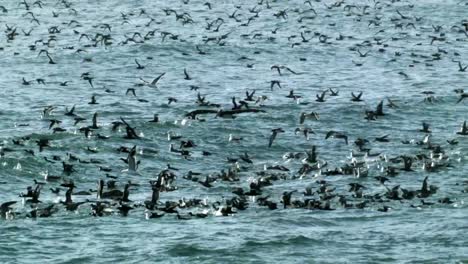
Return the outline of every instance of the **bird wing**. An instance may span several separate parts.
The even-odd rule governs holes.
[[[274,140],[276,138],[277,132],[273,132],[269,139],[269,143],[268,147],[271,147]]]
[[[18,202],[16,201],[11,201],[3,203],[0,205],[0,207],[2,210],[6,210],[12,205]]]
[[[428,177],[427,175],[423,181],[422,188],[421,187],[421,192],[427,192],[428,190],[428,185],[427,180],[428,182]]]
[[[152,85],[156,85],[156,84],[166,73],[165,72],[161,74],[157,77],[151,82]]]
[[[327,132],[325,139],[327,139],[332,136],[335,135],[336,132],[334,131],[331,131]]]
[[[306,116],[305,113],[301,113],[300,118],[300,124],[303,124],[305,120]]]
[[[377,105],[376,109],[376,113],[379,114],[383,114],[383,100]]]

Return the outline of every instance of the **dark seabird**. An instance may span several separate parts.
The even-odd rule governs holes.
[[[275,129],[271,129],[272,133],[269,139],[269,142],[268,147],[271,147],[273,143],[273,142],[279,133],[281,133],[286,132],[281,128],[277,128]]]
[[[184,69],[184,77],[185,75],[184,79],[187,80],[191,80],[191,78],[188,73],[186,69]]]
[[[468,98],[468,93],[461,93],[460,96],[459,101],[458,99],[457,104],[461,102],[466,98]]]
[[[128,168],[129,171],[136,171],[139,163],[136,158],[136,144],[130,151],[128,154],[127,158]]]
[[[250,94],[247,90],[246,93],[246,98],[243,100],[248,101],[255,101],[255,99],[253,99],[254,93],[255,95],[256,90],[253,90]]]
[[[336,138],[340,138],[344,139],[346,144],[348,144],[348,137],[344,134],[340,132],[334,131],[331,131],[327,132],[325,139],[327,139],[331,137]]]
[[[465,120],[461,127],[459,132],[457,132],[457,134],[462,135],[468,135],[468,128],[467,123]]]
[[[376,108],[375,113],[376,116],[384,116],[383,107],[383,101],[384,100],[380,101]]]
[[[91,98],[91,101],[87,104],[98,104],[96,98],[96,97],[94,94]]]
[[[93,115],[92,122],[92,126],[90,128],[94,129],[98,129],[99,127],[97,124],[97,118],[98,114],[96,111]]]
[[[296,190],[292,190],[294,191],[287,192],[283,192],[282,198],[282,202],[285,209],[289,206],[291,206],[291,198],[293,193],[298,191]]]
[[[136,58],[135,60],[134,60],[137,65],[137,69],[144,69],[145,67],[140,64]]]
[[[320,96],[317,94],[316,95],[316,99],[317,97],[316,101],[319,102],[325,102],[325,99],[324,99],[327,92],[327,90],[323,92],[322,92]]]
[[[421,132],[427,133],[431,133],[431,130],[429,129],[430,125],[427,123],[423,122],[422,125],[422,129],[418,130]]]
[[[12,205],[18,203],[15,201],[10,201],[8,202],[2,203],[0,206],[0,217],[3,218],[8,218],[8,215],[11,210],[12,210],[11,207]]]
[[[136,96],[135,88],[128,88],[125,94],[125,95],[129,95],[127,94],[132,93],[135,98]]]
[[[468,65],[467,65],[463,67],[462,63],[459,61],[458,62],[459,72],[465,72],[468,67]]]
[[[98,187],[97,198],[102,199],[112,199],[116,200],[122,198],[124,193],[122,191],[118,190],[112,190],[107,192],[103,192],[104,186],[104,179],[103,181],[102,179],[98,181]]]
[[[352,91],[351,93],[352,97],[351,101],[358,102],[364,101],[361,99],[363,92],[361,92],[357,95],[355,95]]]
[[[75,105],[74,104],[70,110],[69,111],[67,107],[64,115],[69,116],[76,116],[76,114],[74,114],[75,109]]]
[[[334,91],[332,88],[329,88],[330,94],[330,96],[338,96],[339,94],[339,90]]]
[[[380,142],[389,142],[389,138],[388,140],[389,134],[379,137],[377,137],[376,136],[375,141]]]
[[[154,114],[153,119],[147,122],[158,123],[159,121],[159,115],[158,114]]]

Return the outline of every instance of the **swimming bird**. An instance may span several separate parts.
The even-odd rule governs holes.
[[[104,180],[100,179],[98,182],[98,186],[97,197],[99,199],[111,199],[116,200],[122,198],[124,193],[122,191],[118,190],[117,189],[106,192],[103,192],[104,186]]]
[[[158,123],[159,121],[159,115],[158,114],[154,114],[153,119],[147,122]]]
[[[97,99],[96,101],[96,96],[94,95],[92,95],[91,100],[88,104],[98,104]]]
[[[423,122],[422,125],[422,129],[418,130],[421,132],[427,133],[431,133],[431,130],[429,129],[430,125],[427,123]]]
[[[281,203],[282,201],[284,208],[285,209],[290,206],[291,206],[291,202],[292,194],[295,192],[297,192],[297,190],[292,190],[294,191],[287,192],[283,192],[282,199]]]

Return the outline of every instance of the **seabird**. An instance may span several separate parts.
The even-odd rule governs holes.
[[[153,119],[147,122],[158,123],[159,121],[159,115],[158,114],[154,114]]]
[[[185,75],[184,79],[187,80],[191,80],[191,78],[188,73],[186,69],[184,69],[184,75]]]
[[[317,94],[316,95],[316,99],[317,97],[316,101],[319,102],[325,102],[325,99],[324,99],[327,92],[327,90],[326,90],[322,92],[320,96]]]
[[[127,159],[128,166],[128,170],[131,171],[135,172],[137,169],[139,162],[136,158],[136,145],[134,145],[134,146],[130,151],[128,154]]]
[[[157,77],[150,83],[141,78],[139,79],[141,80],[149,86],[149,87],[154,88],[158,88],[156,84],[160,81],[159,80],[166,74],[165,72],[161,74]]]
[[[275,129],[271,129],[272,133],[269,139],[269,142],[268,147],[271,147],[273,143],[273,142],[279,133],[281,133],[286,132],[281,128],[277,128]]]
[[[331,137],[336,138],[340,138],[344,139],[346,144],[348,144],[348,137],[344,134],[340,132],[334,131],[333,130],[328,132],[327,133],[325,139],[327,139]]]
[[[137,65],[137,69],[144,69],[145,67],[140,64],[136,58],[135,60],[134,60]]]
[[[462,135],[468,135],[468,128],[467,123],[468,122],[464,121],[461,127],[459,132],[457,132],[457,134]]]
[[[311,118],[315,120],[319,120],[319,114],[316,112],[312,112],[308,114],[307,114],[304,112],[302,112],[300,116],[300,124],[303,124],[304,123],[306,118]]]
[[[364,92],[360,92],[357,96],[352,92],[351,93],[352,97],[351,101],[358,102],[363,101],[361,98],[361,97],[363,93]]]
[[[431,133],[431,130],[429,129],[430,125],[427,123],[423,122],[422,125],[422,129],[418,130],[421,132],[427,133]]]
[[[304,136],[307,139],[305,140],[309,140],[309,135],[310,133],[315,134],[315,132],[308,128],[296,128],[295,130],[295,134],[296,134],[301,131],[302,131]]]

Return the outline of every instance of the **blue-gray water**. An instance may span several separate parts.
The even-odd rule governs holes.
[[[16,200],[14,220],[0,220],[0,263],[151,263],[156,262],[179,263],[369,263],[385,262],[406,263],[468,263],[467,208],[468,137],[456,134],[464,120],[468,119],[468,101],[456,102],[460,96],[454,89],[466,89],[467,71],[459,71],[458,62],[468,65],[468,36],[462,24],[468,11],[467,1],[347,1],[341,4],[330,1],[249,1],[211,1],[211,10],[200,0],[180,1],[43,1],[41,7],[29,0],[28,7],[15,1],[2,1],[8,12],[1,12],[0,128],[3,154],[0,160],[0,203]],[[176,191],[161,193],[161,202],[195,198],[204,199],[210,204],[237,196],[231,193],[234,187],[248,187],[265,165],[283,165],[290,169],[285,178],[263,188],[263,195],[278,203],[278,210],[270,210],[249,197],[249,208],[227,217],[209,216],[203,219],[178,220],[174,214],[166,214],[163,218],[146,220],[143,206],[132,210],[126,218],[115,213],[108,216],[92,217],[90,204],[84,204],[75,212],[67,212],[59,202],[64,199],[66,187],[57,196],[48,190],[61,182],[48,182],[41,192],[39,208],[54,203],[59,210],[50,217],[33,219],[26,216],[32,207],[22,204],[18,195],[34,184],[33,180],[43,181],[46,173],[74,180],[78,190],[96,189],[98,179],[109,180],[99,166],[110,167],[120,190],[128,180],[141,185],[130,190],[131,204],[141,204],[152,197],[148,180],[154,180],[168,163],[177,168]],[[424,200],[434,205],[421,206],[420,198],[369,203],[365,209],[344,209],[335,197],[331,202],[332,211],[284,208],[280,202],[283,191],[299,190],[291,199],[304,200],[302,192],[309,185],[315,192],[319,187],[318,180],[326,180],[352,203],[362,202],[363,198],[353,198],[348,184],[357,182],[365,186],[364,195],[386,194],[386,188],[373,177],[385,175],[380,168],[388,166],[403,167],[383,160],[401,155],[431,154],[426,145],[415,144],[423,139],[422,122],[430,123],[432,144],[441,144],[450,165],[432,173],[422,170],[422,161],[415,160],[412,172],[401,171],[386,184],[389,188],[399,185],[404,189],[419,190],[425,177],[429,175],[429,184],[439,186],[438,192]],[[303,152],[316,145],[320,161],[328,161],[328,170],[350,163],[350,151],[358,152],[353,142],[358,138],[366,138],[372,153],[381,153],[380,157],[366,159],[370,174],[363,179],[351,175],[325,176],[312,172],[302,177],[297,173],[302,160],[283,160],[286,152]],[[256,89],[255,97],[267,96],[263,106],[250,102],[250,108],[263,109],[265,113],[240,114],[235,119],[215,118],[215,114],[200,116],[205,122],[188,120],[183,116],[193,109],[207,109],[196,104],[197,93],[226,109],[232,108],[231,96],[243,101],[246,92]],[[211,189],[183,178],[189,170],[214,175],[231,167],[226,158],[236,158],[245,152],[252,156],[253,166],[240,161],[240,165],[248,168],[238,173],[239,182],[215,181]],[[196,145],[189,160],[169,150],[168,131],[194,141]],[[124,172],[126,153],[117,152],[119,146],[137,146],[140,163],[137,174]],[[136,128],[142,139],[124,140],[125,129],[112,133],[110,124],[121,116]],[[90,124],[95,111],[101,128],[86,139],[78,129]],[[380,100],[385,100],[383,116],[371,121],[365,119],[365,110],[374,110]],[[343,131],[350,138],[347,146],[342,139],[323,139],[329,130]],[[53,156],[74,164],[77,171],[68,176],[62,173],[61,161],[54,161]],[[306,120],[304,125],[299,124],[300,112],[320,113],[320,121]],[[52,133],[47,119],[60,119],[66,132]],[[326,103],[315,102],[316,95],[330,88],[340,91],[338,96],[325,95]],[[314,131],[309,141],[294,133],[295,128],[307,126]],[[74,105],[76,114],[87,119],[74,127],[74,119],[63,114]],[[144,85],[140,78],[149,81],[164,72],[157,89]],[[97,33],[112,35],[108,45],[93,42]],[[285,129],[268,149],[271,128]],[[67,152],[84,160],[97,159],[101,164],[68,161]],[[49,137],[51,146],[40,152],[35,140]],[[41,112],[47,106],[56,106],[51,116],[41,119]],[[361,92],[363,102],[351,102],[351,92]],[[295,74],[283,69],[281,77],[272,65],[288,66]],[[93,87],[79,76],[86,72],[93,76]],[[30,136],[23,146],[14,145],[12,140]],[[376,142],[373,138],[389,134],[389,143]],[[93,196],[74,196],[73,201],[96,200]],[[300,97],[299,104],[287,96],[292,89]],[[271,80],[280,80],[282,88],[269,89]],[[200,212],[208,208],[179,209],[181,213]],[[425,91],[434,91],[432,102],[425,101]],[[244,138],[239,142],[228,142],[229,134]],[[38,53],[46,49],[56,64],[49,64],[45,53]],[[160,123],[149,123],[155,113],[159,113]],[[137,97],[125,94],[128,88],[135,88]],[[398,108],[388,108],[386,98],[395,102]],[[106,140],[96,139],[97,133],[111,137]],[[449,198],[453,204],[439,203],[442,198]],[[184,69],[188,70],[191,80],[184,80]],[[146,68],[137,70],[135,58]],[[319,40],[319,35],[330,37],[323,44]],[[93,94],[99,104],[88,104]],[[168,105],[168,97],[177,98],[177,102]],[[448,145],[447,140],[458,140],[458,145]],[[377,211],[384,206],[392,208],[387,212]],[[88,152],[87,147],[97,148],[98,153]],[[136,33],[135,42],[125,41]],[[202,156],[202,151],[212,152],[212,156]],[[37,78],[45,79],[45,84],[37,84]],[[181,23],[190,16],[193,23]],[[34,157],[23,150],[35,151]],[[23,77],[32,84],[23,85]],[[54,35],[56,40],[47,42]]]

